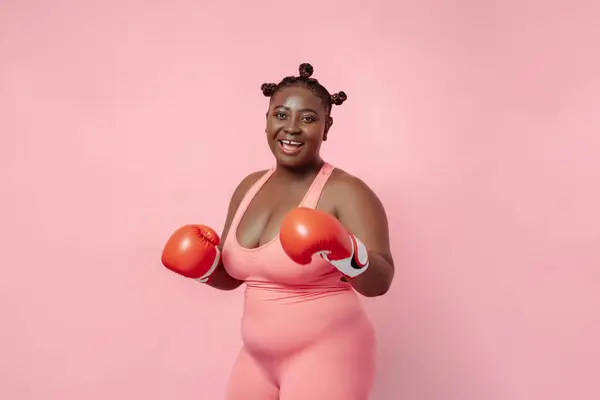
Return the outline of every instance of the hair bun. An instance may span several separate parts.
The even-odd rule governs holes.
[[[299,67],[299,72],[301,77],[305,77],[307,78],[313,75],[314,69],[312,65],[308,63],[302,63]]]
[[[340,105],[344,103],[347,99],[347,96],[345,92],[341,91],[338,93],[332,94],[330,100],[333,105]]]
[[[261,90],[266,97],[270,97],[274,94],[277,87],[277,84],[271,83],[263,83],[261,86]]]

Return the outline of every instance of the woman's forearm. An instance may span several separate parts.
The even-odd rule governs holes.
[[[221,264],[210,277],[206,284],[217,289],[226,291],[233,290],[239,287],[243,282],[243,281],[234,278],[227,272],[222,264]]]
[[[380,255],[374,252],[369,251],[369,266],[365,271],[365,272],[350,280],[350,282],[354,289],[361,294],[367,297],[375,297],[383,295],[388,292],[392,282],[394,273],[394,267],[390,262]]]

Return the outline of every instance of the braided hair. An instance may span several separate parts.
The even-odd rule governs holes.
[[[287,76],[277,84],[273,83],[264,83],[261,85],[261,89],[265,97],[271,97],[285,88],[293,86],[303,86],[310,90],[315,95],[320,98],[325,108],[326,114],[329,115],[331,111],[332,105],[340,105],[347,100],[347,96],[345,92],[341,91],[332,95],[324,86],[322,86],[317,79],[311,77],[314,71],[313,65],[306,63],[302,63],[299,67],[299,76]]]

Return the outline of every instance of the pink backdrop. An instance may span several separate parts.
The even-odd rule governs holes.
[[[238,346],[243,291],[219,292],[178,277],[160,267],[161,247],[173,229],[185,223],[202,222],[221,229],[231,191],[247,172],[272,165],[262,132],[266,102],[259,90],[260,84],[295,72],[298,64],[308,60],[331,91],[346,90],[350,101],[335,110],[336,123],[323,151],[327,160],[365,179],[381,196],[389,215],[397,272],[392,290],[386,297],[364,300],[379,333],[380,364],[374,400],[597,400],[600,396],[600,222],[600,57],[600,6],[595,1],[544,2],[504,1],[343,1],[284,3],[273,1],[203,2],[182,1],[0,1],[0,149],[2,278],[0,282],[0,398],[8,400],[141,399],[221,399]]]

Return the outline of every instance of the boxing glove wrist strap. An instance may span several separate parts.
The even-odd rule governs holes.
[[[207,272],[200,277],[195,280],[201,283],[206,283],[208,282],[210,277],[214,272],[220,264],[221,258],[221,254],[218,247],[215,247],[216,253],[215,258],[211,267]]]
[[[352,254],[348,258],[336,260],[330,260],[327,254],[322,254],[322,257],[333,265],[341,272],[348,277],[354,278],[366,271],[369,265],[368,252],[366,246],[357,238],[353,235],[349,235],[352,243]]]

